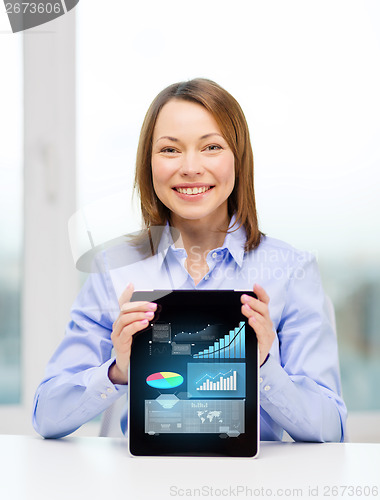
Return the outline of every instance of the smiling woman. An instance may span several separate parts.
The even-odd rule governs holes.
[[[144,221],[147,226],[156,225],[164,225],[170,217],[170,209],[160,197],[166,192],[165,200],[178,203],[192,200],[186,189],[198,187],[213,188],[205,194],[195,197],[203,202],[193,209],[192,219],[202,216],[203,209],[210,216],[224,202],[229,218],[236,212],[236,219],[240,221],[247,233],[246,249],[256,248],[260,242],[261,234],[258,227],[253,178],[253,157],[248,126],[243,112],[239,104],[232,95],[213,81],[199,78],[169,86],[157,95],[147,112],[141,131],[137,154],[135,184],[141,199],[141,208]],[[218,218],[210,227],[226,230],[226,220],[222,221],[218,210]],[[165,189],[161,184],[161,175],[165,177]],[[170,193],[169,190],[182,191],[182,198],[179,192]],[[152,191],[152,185],[159,190],[159,192]],[[188,210],[186,203],[179,204]]]
[[[256,295],[241,293],[241,312],[256,336],[259,350],[261,413],[261,440],[281,440],[284,430],[297,441],[339,441],[344,439],[346,410],[341,394],[336,340],[318,270],[315,257],[261,233],[258,228],[253,181],[253,158],[247,123],[240,107],[234,98],[216,83],[203,78],[170,85],[158,95],[150,107],[143,123],[137,155],[135,183],[141,197],[141,207],[146,233],[150,234],[157,225],[162,229],[158,250],[145,259],[136,247],[126,242],[99,255],[100,271],[90,275],[72,309],[72,321],[68,324],[65,337],[49,364],[44,378],[37,390],[35,399],[34,426],[44,436],[59,437],[69,433],[104,410],[127,390],[130,357],[133,335],[147,327],[159,310],[154,302],[131,300],[134,290],[253,290]],[[109,266],[115,252],[125,256],[132,252],[141,257],[115,268]],[[173,243],[173,233],[180,233],[180,238]],[[126,416],[122,420],[122,429],[126,431]]]
[[[142,130],[137,156],[136,183],[141,195],[141,208],[146,226],[163,225],[168,222],[181,233],[181,241],[187,252],[185,267],[197,285],[208,272],[207,255],[211,249],[222,246],[232,215],[236,213],[236,220],[247,232],[246,250],[258,247],[261,235],[257,221],[253,181],[253,158],[248,128],[243,112],[235,99],[215,82],[201,78],[173,85],[162,91],[153,102],[147,114]]]
[[[153,137],[152,164],[152,173],[154,190],[160,202],[169,209],[172,224],[179,229],[182,223],[195,223],[200,230],[202,226],[208,231],[227,229],[229,220],[228,207],[228,199],[234,187],[235,178],[234,167],[234,156],[212,115],[202,105],[174,98],[163,107],[157,120]],[[176,132],[176,138],[166,133],[171,131]]]

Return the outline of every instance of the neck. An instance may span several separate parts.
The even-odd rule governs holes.
[[[199,255],[201,255],[203,260],[205,260],[207,253],[213,249],[222,246],[226,235],[225,232],[228,228],[230,220],[227,213],[224,217],[213,218],[215,219],[211,223],[201,220],[189,220],[172,218],[171,223],[180,233],[180,237],[176,243],[176,247],[184,247],[189,258],[199,259]]]

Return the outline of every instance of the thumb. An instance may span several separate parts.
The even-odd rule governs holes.
[[[119,298],[119,304],[120,308],[126,303],[130,302],[130,300],[132,296],[134,291],[134,287],[132,283],[129,283],[125,289],[122,293]]]

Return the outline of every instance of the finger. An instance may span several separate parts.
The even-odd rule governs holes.
[[[120,308],[125,304],[130,302],[134,289],[133,284],[131,283],[129,283],[119,298],[119,304]]]
[[[154,315],[154,311],[144,311],[138,312],[131,313],[127,315],[121,314],[119,316],[113,325],[113,332],[116,337],[121,333],[122,329],[131,324],[142,320],[147,319],[148,321],[153,319]]]
[[[270,349],[272,345],[275,338],[275,336],[274,332],[269,330],[264,327],[262,327],[258,326],[256,322],[254,325],[251,325],[253,328],[256,335],[260,350],[264,348],[268,348],[268,350]]]
[[[248,323],[254,331],[256,334],[256,321],[254,317],[252,315],[250,318],[249,316]],[[256,335],[257,337],[257,334]]]
[[[268,305],[263,302],[247,295],[242,295],[241,300],[241,302],[245,305],[249,307],[254,311],[258,312],[264,316],[268,316]]]
[[[269,304],[270,298],[266,292],[263,287],[262,288],[259,284],[255,283],[253,290],[256,294],[258,299],[266,304]]]
[[[157,309],[157,305],[158,304],[145,301],[135,301],[137,302],[132,302],[124,303],[121,307],[121,313],[125,313],[128,312],[128,313],[136,311],[154,311]]]
[[[274,338],[274,333],[267,329],[266,324],[260,323],[260,319],[256,321],[253,315],[248,320],[248,324],[250,325],[254,332],[256,336],[260,351],[267,348],[269,350],[272,345]]]
[[[147,319],[144,319],[140,321],[135,321],[135,322],[124,327],[121,332],[120,336],[120,340],[123,344],[127,344],[131,341],[134,334],[148,326],[149,322]]]
[[[254,323],[258,326],[260,326],[265,325],[267,321],[265,317],[260,313],[252,310],[246,303],[242,307],[242,312],[250,321],[251,319],[251,327]]]
[[[251,307],[247,304],[244,304],[241,306],[241,310],[242,314],[248,318],[249,318],[253,315],[253,311]]]

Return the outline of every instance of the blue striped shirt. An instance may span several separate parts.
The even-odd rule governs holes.
[[[265,236],[254,251],[244,252],[246,234],[243,227],[227,234],[223,245],[209,252],[207,256],[208,272],[196,286],[185,267],[186,251],[172,243],[169,227],[165,227],[156,254],[143,260],[139,259],[138,250],[125,243],[103,252],[101,256],[102,272],[91,273],[72,307],[71,316],[64,338],[47,366],[45,375],[36,392],[34,407],[33,424],[36,430],[45,437],[60,437],[70,433],[103,411],[114,401],[127,392],[127,386],[114,385],[108,377],[109,366],[113,363],[111,335],[113,323],[119,314],[118,298],[130,281],[136,290],[157,289],[252,289],[256,282],[262,286],[270,297],[269,310],[276,336],[267,361],[260,369],[260,431],[262,440],[282,440],[284,429],[295,441],[343,441],[346,417],[346,408],[341,395],[337,341],[315,258],[311,253],[297,250],[282,241]],[[126,433],[127,417],[126,410],[121,420],[122,431]]]

